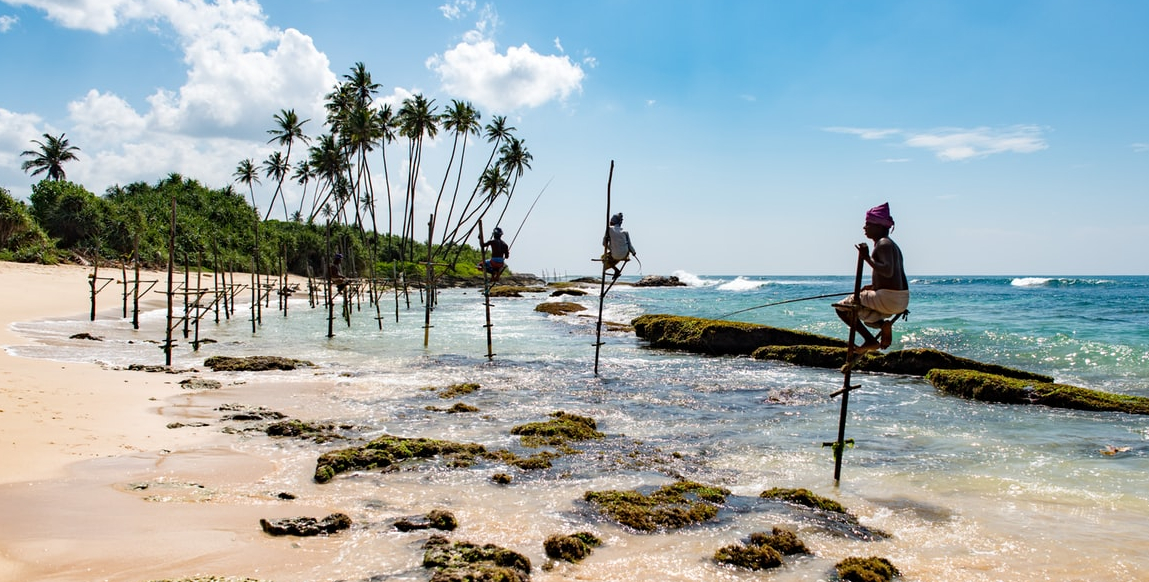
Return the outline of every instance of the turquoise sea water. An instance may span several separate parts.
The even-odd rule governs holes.
[[[317,454],[334,446],[248,438],[234,446],[284,457],[273,481],[344,510],[358,522],[376,523],[446,505],[461,518],[460,538],[509,546],[543,564],[542,541],[549,533],[592,530],[608,542],[585,562],[534,573],[535,580],[823,580],[836,560],[849,555],[884,555],[913,580],[1149,580],[1149,505],[1143,481],[1149,468],[1149,418],[973,402],[940,395],[921,378],[855,373],[846,433],[857,444],[845,453],[841,484],[834,487],[832,454],[822,444],[836,437],[839,403],[828,395],[842,386],[841,373],[736,357],[712,357],[653,350],[629,332],[604,333],[599,376],[593,375],[597,287],[579,299],[535,294],[492,301],[494,361],[487,361],[482,297],[474,290],[443,290],[424,349],[423,311],[417,296],[394,317],[394,303],[384,303],[382,332],[366,303],[328,339],[325,313],[296,298],[285,318],[271,305],[254,335],[244,310],[218,324],[205,317],[199,335],[216,340],[194,353],[183,340],[173,356],[175,367],[199,366],[207,355],[276,354],[314,361],[314,370],[261,376],[222,375],[229,397],[255,405],[277,406],[296,418],[354,424],[363,439],[382,433],[476,442],[495,448],[518,446],[509,428],[563,410],[593,417],[608,437],[590,454],[558,462],[553,470],[518,474],[511,488],[492,485],[488,476],[507,467],[446,468],[345,477],[322,487],[309,482]],[[897,325],[893,349],[921,347],[1051,375],[1061,383],[1149,397],[1149,277],[937,277],[912,278],[911,315]],[[615,287],[607,299],[603,318],[622,323],[647,312],[716,318],[757,305],[850,290],[852,277],[695,276],[676,272],[690,286],[670,288]],[[669,472],[728,487],[737,497],[715,523],[674,533],[640,535],[605,522],[580,501],[583,490],[661,485]],[[115,314],[104,314],[94,323],[81,319],[17,324],[33,344],[9,348],[19,356],[123,364],[162,364],[163,313],[151,312],[137,331]],[[403,534],[362,527],[345,536],[350,553],[323,573],[301,574],[301,579],[423,580],[419,550]],[[708,560],[715,549],[775,525],[795,528],[816,553],[775,573],[749,573],[720,568]],[[867,542],[835,536],[802,515],[757,501],[757,493],[772,487],[804,487],[839,500],[869,525],[891,533],[889,540]],[[825,298],[745,311],[730,319],[847,337]],[[483,388],[462,400],[481,409],[477,414],[442,414],[426,408],[451,405],[425,388],[458,382],[478,382]],[[600,461],[636,450],[680,453],[671,471]],[[533,310],[539,302],[559,300],[584,304],[582,315],[547,316]],[[318,381],[327,387],[270,391],[256,387]],[[82,330],[105,338],[102,343],[67,339]]]

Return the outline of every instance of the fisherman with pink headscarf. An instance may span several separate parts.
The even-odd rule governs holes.
[[[866,243],[859,243],[856,247],[864,260],[872,269],[872,284],[864,287],[859,294],[861,306],[856,307],[858,322],[866,325],[855,325],[855,330],[863,337],[863,344],[855,350],[863,352],[885,349],[891,344],[893,316],[907,311],[910,296],[901,250],[889,236],[894,224],[887,202],[870,209],[865,215],[864,235],[875,243],[872,255]],[[848,324],[852,321],[851,312],[855,308],[852,295],[834,305],[840,318]],[[865,326],[880,329],[876,338]]]

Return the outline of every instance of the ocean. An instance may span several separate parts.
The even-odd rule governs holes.
[[[471,442],[528,453],[509,430],[559,410],[592,417],[607,436],[545,470],[528,472],[486,463],[463,469],[432,463],[407,471],[350,473],[322,486],[311,481],[317,455],[348,443],[276,439],[248,431],[236,435],[233,447],[276,459],[274,474],[247,488],[288,490],[312,504],[342,508],[357,524],[326,543],[339,545],[339,560],[298,580],[426,580],[420,544],[427,534],[394,532],[391,521],[439,508],[453,511],[461,524],[451,538],[501,545],[527,555],[535,566],[532,580],[649,581],[832,580],[833,563],[847,556],[884,556],[900,569],[907,581],[1043,580],[1122,581],[1149,579],[1149,494],[1149,417],[981,403],[943,395],[921,378],[855,372],[845,434],[855,445],[845,450],[840,484],[834,485],[831,442],[837,434],[842,373],[737,357],[716,357],[651,349],[631,332],[603,332],[598,375],[594,375],[597,285],[584,297],[551,297],[546,292],[491,300],[493,357],[488,360],[482,295],[475,289],[443,289],[427,331],[418,292],[396,312],[393,296],[384,296],[380,331],[373,308],[364,302],[328,336],[326,313],[296,295],[285,317],[272,302],[254,335],[244,304],[231,319],[204,317],[198,335],[213,340],[194,352],[180,333],[172,364],[224,382],[223,396],[241,403],[276,407],[293,418],[351,426],[350,436],[366,439],[383,434]],[[911,278],[910,316],[896,325],[893,349],[933,348],[969,358],[1051,375],[1058,382],[1129,395],[1149,396],[1149,277],[936,276]],[[768,303],[850,291],[853,277],[699,276],[678,272],[686,287],[642,288],[617,284],[605,300],[604,320],[627,323],[639,314],[660,313],[714,318]],[[138,331],[120,316],[118,304],[98,317],[16,324],[31,344],[9,348],[14,355],[112,365],[163,364],[164,312],[145,312]],[[671,474],[725,487],[734,493],[715,521],[677,531],[642,534],[608,522],[581,500],[586,490],[648,488],[672,482]],[[794,529],[814,553],[769,572],[752,572],[715,565],[713,551],[775,526]],[[772,487],[806,488],[844,504],[865,526],[889,533],[888,539],[865,540],[828,530],[807,512],[757,498]],[[847,331],[824,298],[743,311],[729,318],[845,338]],[[312,361],[314,369],[257,374],[214,374],[201,366],[210,355],[276,355]],[[594,531],[605,543],[581,564],[548,563],[541,544],[549,534]],[[577,315],[549,316],[534,310],[543,301],[571,301],[587,307]],[[479,383],[479,391],[457,399],[442,400],[432,388],[463,382]],[[480,410],[460,415],[436,412],[459,400]],[[514,474],[512,485],[495,485],[489,477],[500,471]],[[104,338],[100,342],[67,339],[80,331]],[[237,422],[215,421],[220,430]]]

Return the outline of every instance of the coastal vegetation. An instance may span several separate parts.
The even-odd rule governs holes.
[[[1010,404],[1038,404],[1053,407],[1079,410],[1109,412],[1120,412],[1132,414],[1149,414],[1149,398],[1137,396],[1115,394],[1047,381],[1031,381],[971,370],[957,370],[933,369],[925,377],[932,385],[943,393],[981,401]]]
[[[344,254],[345,276],[381,276],[419,280],[427,278],[426,264],[436,264],[435,278],[479,279],[480,252],[470,245],[485,217],[493,229],[504,217],[522,177],[531,167],[533,155],[504,116],[494,116],[483,126],[481,113],[469,102],[454,100],[441,109],[434,98],[415,93],[395,109],[374,99],[380,88],[363,63],[356,63],[327,94],[325,119],[314,122],[287,108],[272,116],[269,142],[277,147],[262,163],[250,158],[239,160],[233,175],[235,183],[213,188],[174,172],[150,184],[142,182],[111,186],[101,197],[68,180],[64,165],[79,161],[79,149],[62,134],[32,141],[38,148],[25,151],[22,168],[32,176],[47,176],[33,187],[27,205],[0,187],[0,259],[51,264],[67,260],[137,261],[143,267],[158,268],[168,265],[170,221],[175,219],[175,262],[223,270],[309,275],[323,272],[328,256]],[[441,134],[451,142],[450,155],[439,172],[424,165],[423,145]],[[404,174],[394,181],[402,189],[393,193],[388,151],[402,150]],[[465,164],[468,147],[482,135],[488,146],[484,163]],[[267,209],[260,211],[254,190],[263,178],[273,190]],[[415,186],[420,183],[436,184],[433,203]],[[429,221],[415,214],[417,204],[432,208]],[[382,168],[382,181],[373,167]],[[307,132],[318,126],[318,136]],[[385,186],[376,192],[377,180]]]

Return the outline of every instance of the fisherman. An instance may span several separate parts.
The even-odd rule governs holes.
[[[834,305],[838,316],[863,337],[863,344],[854,350],[859,353],[888,348],[892,341],[893,317],[906,311],[910,296],[901,250],[889,235],[895,224],[891,217],[888,202],[866,211],[864,235],[875,243],[872,255],[865,241],[856,245],[861,257],[872,269],[872,284],[863,287],[859,294],[860,306],[855,306],[852,295]],[[880,329],[877,339],[865,326]],[[855,324],[852,313],[855,309],[857,319]]]
[[[492,233],[492,239],[488,241],[483,241],[480,236],[480,244],[482,248],[491,247],[491,258],[477,265],[479,269],[485,269],[486,272],[491,274],[491,283],[497,283],[506,267],[505,261],[509,256],[509,246],[506,242],[502,240],[503,230],[499,227],[495,227]]]
[[[331,282],[336,284],[338,291],[342,292],[346,286],[346,282],[342,272],[342,263],[343,255],[340,253],[336,253],[333,260],[328,269],[328,277]]]
[[[617,266],[619,262],[626,263],[631,255],[638,256],[632,244],[629,233],[622,229],[623,213],[617,213],[610,218],[607,233],[603,238],[604,253],[601,259],[604,265],[604,270],[613,269],[613,279],[617,279],[621,274],[621,267]]]

